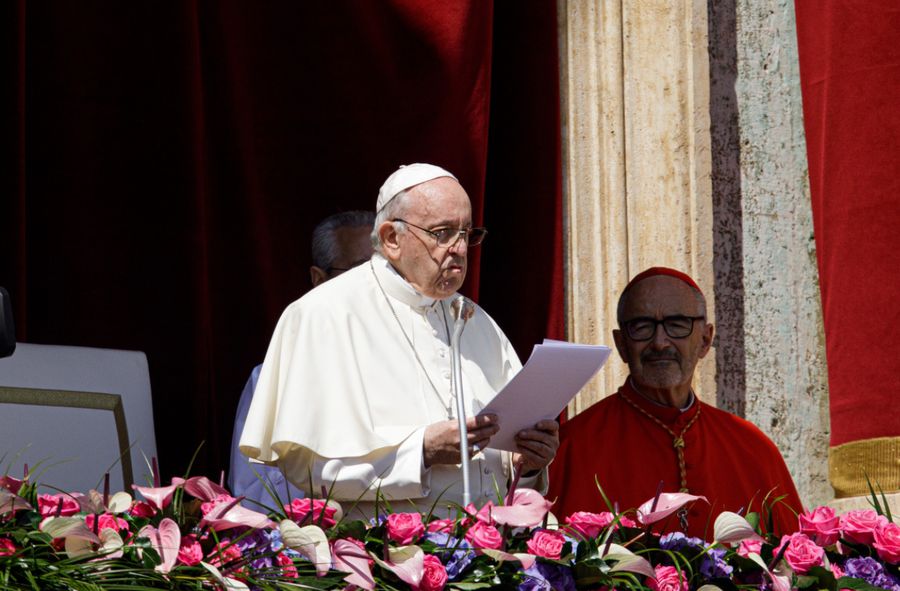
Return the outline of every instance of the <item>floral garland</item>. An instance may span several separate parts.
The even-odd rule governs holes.
[[[419,513],[386,513],[368,522],[346,519],[339,503],[321,499],[294,499],[267,513],[250,510],[222,486],[204,477],[173,478],[169,486],[135,487],[143,501],[124,492],[40,494],[27,475],[23,480],[0,476],[0,589],[226,589],[410,589],[424,591],[494,589],[542,590],[623,589],[666,591],[758,589],[762,591],[872,589],[900,590],[900,528],[874,495],[873,509],[836,514],[828,506],[800,514],[797,532],[780,538],[760,535],[759,516],[723,512],[715,522],[712,542],[677,533],[657,534],[652,529],[689,502],[706,502],[702,496],[662,493],[632,512],[574,513],[559,523],[549,511],[553,504],[531,489],[518,489],[502,504],[460,508],[452,520]]]

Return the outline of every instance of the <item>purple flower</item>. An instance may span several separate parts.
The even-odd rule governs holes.
[[[844,564],[845,575],[864,580],[870,584],[877,585],[877,581],[884,573],[883,566],[876,560],[870,557],[850,558]]]
[[[424,536],[426,540],[431,542],[444,551],[439,550],[434,553],[441,561],[444,564],[449,580],[454,580],[472,561],[477,556],[471,546],[466,540],[454,537],[444,532],[426,532]]]
[[[660,548],[666,550],[681,552],[685,550],[694,550],[698,552],[706,545],[704,541],[698,538],[685,536],[682,532],[674,532],[660,536]]]
[[[733,571],[733,567],[727,564],[724,558],[726,551],[724,548],[713,548],[708,550],[701,563],[700,567],[700,571],[703,576],[707,578],[728,578]]]
[[[550,563],[536,562],[532,567],[522,572],[526,578],[519,584],[518,591],[576,591],[575,582],[570,569],[564,566]]]

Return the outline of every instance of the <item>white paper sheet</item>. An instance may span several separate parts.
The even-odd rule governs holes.
[[[489,447],[516,452],[515,435],[523,429],[530,428],[542,419],[555,419],[568,403],[600,369],[609,357],[611,348],[600,345],[585,345],[545,339],[543,343],[535,345],[531,355],[523,368],[491,401],[479,414],[497,414],[500,422],[500,431],[491,438]]]

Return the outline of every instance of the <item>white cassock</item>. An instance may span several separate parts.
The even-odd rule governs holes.
[[[454,324],[449,305],[453,297],[438,301],[417,293],[378,253],[369,261],[316,288],[286,308],[273,334],[240,443],[240,451],[254,459],[278,465],[293,484],[320,497],[323,486],[346,507],[360,498],[357,509],[371,518],[377,491],[388,500],[395,511],[411,510],[410,501],[421,511],[429,511],[436,500],[463,503],[462,471],[458,465],[437,465],[425,470],[423,459],[423,438],[426,425],[456,417],[456,404],[451,392],[449,336]],[[493,320],[478,306],[462,332],[460,348],[467,417],[479,412],[522,366],[511,344]],[[511,453],[490,449],[475,454],[470,465],[471,499],[478,506],[505,493],[511,470]],[[522,479],[520,486],[543,487],[544,472],[535,479]]]

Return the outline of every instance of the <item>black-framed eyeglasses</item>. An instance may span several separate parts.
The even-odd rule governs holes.
[[[483,241],[487,233],[487,229],[482,227],[472,228],[463,228],[459,229],[448,227],[441,227],[432,229],[428,229],[417,225],[400,218],[393,218],[391,222],[401,222],[425,232],[434,238],[438,246],[443,247],[450,247],[456,244],[460,238],[464,238],[469,246],[477,246]]]
[[[654,337],[658,325],[662,325],[666,334],[671,338],[679,339],[691,336],[695,321],[705,319],[705,316],[694,316],[675,315],[665,317],[659,320],[648,317],[638,317],[625,321],[622,326],[628,338],[634,341],[648,341]]]

